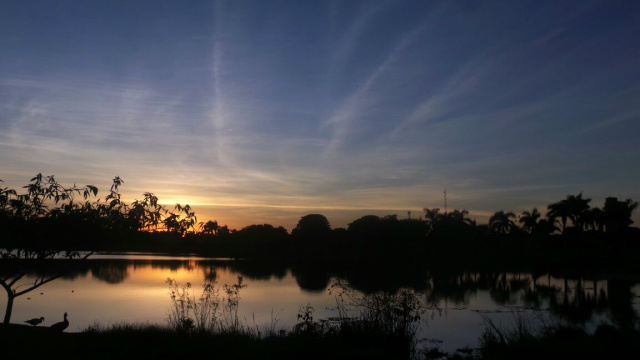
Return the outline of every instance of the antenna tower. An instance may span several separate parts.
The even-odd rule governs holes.
[[[446,191],[446,187],[444,190],[444,201],[445,213],[447,213],[447,202]]]

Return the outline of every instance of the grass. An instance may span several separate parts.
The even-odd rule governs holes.
[[[79,333],[52,333],[46,328],[37,328],[21,325],[0,325],[0,338],[3,344],[2,357],[7,359],[51,357],[55,356],[67,359],[160,359],[197,356],[209,358],[260,359],[299,359],[310,358],[353,359],[363,358],[372,359],[393,359],[404,358],[407,343],[396,339],[376,336],[370,333],[318,333],[314,334],[291,331],[284,334],[264,336],[260,337],[251,332],[190,332],[172,329],[165,326],[142,324],[118,324],[107,327],[95,325]]]
[[[426,348],[422,353],[422,358],[430,360],[440,359],[453,360],[501,360],[516,359],[520,360],[559,359],[636,359],[640,353],[640,330],[633,328],[623,328],[604,323],[600,324],[594,333],[590,334],[580,327],[557,323],[552,324],[546,323],[539,314],[529,315],[522,311],[513,311],[514,323],[506,329],[498,325],[487,317],[483,317],[485,322],[485,330],[480,340],[481,346],[477,349],[460,349],[453,353],[442,352],[437,345]]]
[[[602,323],[592,335],[572,326],[555,324],[537,327],[531,320],[516,312],[513,326],[505,329],[487,320],[480,348],[476,349],[461,349],[451,354],[439,350],[437,345],[412,353],[410,339],[397,332],[391,333],[382,330],[364,318],[353,319],[340,328],[329,326],[323,321],[313,321],[311,308],[302,307],[300,322],[291,329],[271,332],[260,332],[245,326],[243,331],[226,330],[198,331],[172,328],[165,325],[124,323],[107,326],[96,324],[79,333],[52,333],[50,329],[18,324],[0,325],[0,338],[3,359],[26,359],[48,357],[71,359],[159,359],[192,357],[209,358],[260,359],[294,359],[317,358],[344,359],[445,359],[449,360],[520,359],[617,359],[635,358],[640,352],[640,332],[636,329],[624,329]]]
[[[358,296],[351,289],[335,287],[341,299],[338,303],[339,319],[338,326],[314,319],[312,305],[301,306],[298,316],[298,323],[290,329],[277,328],[277,320],[273,315],[271,324],[261,329],[238,320],[238,307],[241,291],[245,286],[240,277],[235,285],[223,285],[221,293],[212,283],[205,287],[201,296],[196,298],[190,284],[179,284],[168,278],[169,292],[173,304],[165,325],[124,323],[104,326],[97,323],[78,333],[54,333],[48,328],[40,328],[14,324],[0,326],[0,340],[4,345],[1,350],[2,358],[38,358],[52,356],[70,359],[157,359],[193,357],[247,359],[294,359],[317,358],[344,359],[411,359],[415,353],[415,323],[419,318],[416,298],[409,291],[396,294],[380,293]]]
[[[78,333],[53,333],[51,329],[18,324],[0,325],[0,353],[3,359],[24,359],[48,357],[71,359],[160,359],[190,357],[248,359],[295,359],[318,358],[343,359],[434,359],[459,360],[509,359],[586,359],[633,358],[640,353],[640,333],[638,329],[620,328],[605,324],[600,325],[594,334],[587,334],[584,330],[564,324],[547,324],[542,318],[517,310],[513,311],[514,324],[506,329],[484,316],[485,328],[479,349],[460,349],[452,353],[441,351],[438,344],[419,347],[417,323],[424,311],[412,292],[402,290],[395,293],[381,292],[366,294],[355,291],[342,282],[335,282],[330,289],[336,296],[337,324],[313,319],[314,308],[309,304],[300,307],[297,324],[289,329],[277,328],[278,319],[272,314],[271,324],[261,328],[238,321],[238,310],[241,289],[245,287],[240,277],[236,284],[223,286],[222,296],[211,283],[197,299],[189,284],[180,285],[168,278],[169,292],[173,304],[165,325],[142,323],[124,323],[105,326],[97,323]]]

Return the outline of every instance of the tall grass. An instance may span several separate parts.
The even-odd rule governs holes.
[[[154,349],[145,355],[180,353],[170,345],[189,347],[190,353],[202,348],[215,348],[217,353],[232,355],[238,358],[271,357],[281,359],[295,359],[311,357],[326,357],[336,359],[366,358],[371,359],[417,359],[422,355],[418,349],[417,335],[424,310],[417,295],[411,291],[362,293],[353,289],[343,282],[334,282],[330,292],[336,296],[336,317],[316,319],[312,304],[301,305],[298,312],[298,322],[287,329],[278,327],[277,313],[271,312],[271,323],[261,327],[245,319],[241,320],[238,312],[242,291],[246,286],[239,276],[237,283],[218,287],[215,282],[205,283],[199,296],[190,282],[182,284],[172,279],[166,281],[171,302],[166,325],[140,324],[118,324],[107,326],[95,324],[83,331],[86,339],[120,344],[125,347],[134,348],[133,355],[143,353],[136,347],[141,343],[150,344]]]
[[[169,287],[169,293],[172,303],[167,320],[169,328],[179,331],[188,332],[211,333],[233,333],[259,336],[263,335],[258,327],[252,327],[241,322],[238,311],[240,300],[240,290],[246,287],[242,277],[238,277],[236,284],[224,284],[222,296],[214,281],[205,283],[201,294],[197,299],[193,291],[193,286],[189,283],[181,284],[169,277],[166,281]],[[272,319],[272,324],[269,330],[274,332],[277,319]]]
[[[340,322],[339,332],[340,336],[350,336],[374,338],[390,340],[400,344],[406,350],[405,357],[412,358],[417,357],[419,340],[417,336],[419,330],[421,317],[426,311],[418,297],[412,290],[402,289],[396,292],[380,291],[366,294],[355,290],[343,281],[337,280],[330,286],[330,293],[335,294],[338,314]]]

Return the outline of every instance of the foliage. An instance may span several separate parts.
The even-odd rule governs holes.
[[[299,221],[297,225],[292,231],[292,236],[303,241],[317,241],[327,237],[330,234],[331,230],[330,224],[328,220],[324,215],[318,214],[310,214],[302,217]]]
[[[491,231],[499,234],[506,234],[511,232],[515,227],[515,222],[511,219],[515,218],[515,214],[512,212],[504,212],[502,209],[490,217],[489,222],[489,226]]]
[[[38,174],[24,187],[26,194],[20,194],[14,189],[0,188],[0,224],[9,235],[16,239],[15,247],[25,247],[25,241],[38,238],[45,232],[51,240],[65,240],[57,244],[69,244],[69,233],[73,238],[86,237],[87,231],[97,234],[127,231],[167,231],[183,236],[188,233],[196,233],[197,217],[189,205],[176,204],[173,212],[159,204],[159,199],[153,193],[147,192],[143,193],[143,198],[127,204],[123,199],[119,190],[125,181],[118,176],[113,179],[112,184],[104,200],[91,198],[98,196],[98,188],[92,185],[65,187],[58,182],[53,175],[45,176]],[[79,226],[85,231],[81,233],[73,230]],[[82,201],[78,201],[77,196],[82,196]]]
[[[167,321],[170,328],[180,331],[191,332],[214,332],[218,331],[236,333],[240,333],[246,330],[239,321],[238,311],[240,296],[240,290],[246,287],[241,276],[236,283],[231,285],[224,284],[223,289],[224,296],[220,298],[220,290],[215,287],[215,282],[208,282],[204,284],[202,294],[196,300],[191,283],[181,284],[170,278],[165,281],[168,286],[172,305]]]
[[[406,341],[408,354],[413,354],[417,350],[418,340],[416,336],[418,332],[421,318],[426,310],[417,296],[412,290],[402,289],[396,292],[378,291],[366,294],[355,290],[344,281],[336,280],[329,289],[330,294],[335,294],[340,321],[340,333],[346,333],[351,332],[376,334],[382,337],[389,337]]]
[[[582,213],[590,208],[589,203],[592,199],[582,199],[582,192],[577,195],[568,195],[564,200],[548,205],[547,217],[550,219],[560,218],[563,232],[564,232],[567,226],[567,220],[571,220],[574,226],[578,226],[580,216]]]

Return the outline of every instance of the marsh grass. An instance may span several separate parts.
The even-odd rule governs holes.
[[[510,322],[502,323],[484,314],[485,330],[479,349],[463,348],[450,353],[440,350],[438,342],[432,342],[426,347],[417,348],[417,321],[423,311],[412,295],[406,292],[361,294],[351,293],[349,288],[332,288],[336,292],[338,316],[330,321],[315,318],[312,304],[299,306],[298,323],[288,330],[278,329],[277,313],[272,312],[272,323],[262,328],[245,320],[237,326],[201,326],[194,320],[192,327],[162,325],[147,323],[120,323],[105,325],[96,323],[79,333],[49,333],[48,329],[17,325],[10,327],[0,327],[0,338],[8,345],[3,353],[8,358],[23,358],[26,351],[32,358],[44,356],[63,348],[67,359],[152,359],[178,357],[232,357],[238,359],[292,359],[315,358],[348,359],[445,359],[454,360],[507,359],[593,359],[622,358],[625,353],[640,354],[640,332],[636,329],[622,329],[602,323],[592,336],[578,328],[548,321],[538,312],[517,308],[512,309]],[[176,301],[187,295],[191,297],[191,310],[178,301],[177,310],[191,311],[188,316],[193,316],[193,305],[207,300],[207,296],[195,298],[191,287],[187,292],[178,291]],[[219,323],[226,324],[226,320],[218,314]],[[174,314],[174,319],[185,319],[190,317],[178,317]],[[240,300],[239,294],[232,294],[235,299]],[[216,308],[201,306],[200,310]],[[223,306],[218,306],[218,311],[225,311]]]
[[[201,295],[197,298],[194,293],[193,286],[189,283],[181,284],[170,278],[165,281],[169,288],[168,292],[172,302],[167,321],[169,328],[179,331],[192,332],[235,333],[248,335],[261,336],[265,330],[274,330],[278,320],[272,320],[272,326],[262,331],[256,326],[250,326],[239,319],[240,290],[246,287],[242,277],[238,277],[236,284],[223,284],[223,296],[220,295],[220,289],[215,286],[216,282],[208,282],[204,284]]]
[[[515,307],[511,309],[512,323],[506,328],[501,325],[496,323],[493,319],[486,314],[480,314],[485,324],[485,330],[482,335],[481,339],[481,343],[485,346],[498,343],[503,344],[511,342],[523,342],[530,341],[535,338],[537,334],[549,331],[550,325],[546,322],[542,312],[529,312],[524,309]]]
[[[393,343],[395,347],[403,351],[397,355],[401,358],[417,358],[419,351],[419,340],[417,336],[420,325],[420,321],[426,310],[417,296],[414,292],[406,289],[401,289],[395,292],[385,291],[379,291],[366,294],[355,290],[343,281],[337,280],[330,287],[330,293],[335,294],[337,311],[339,315],[340,324],[338,334],[345,337],[357,339],[361,337],[383,340]]]

